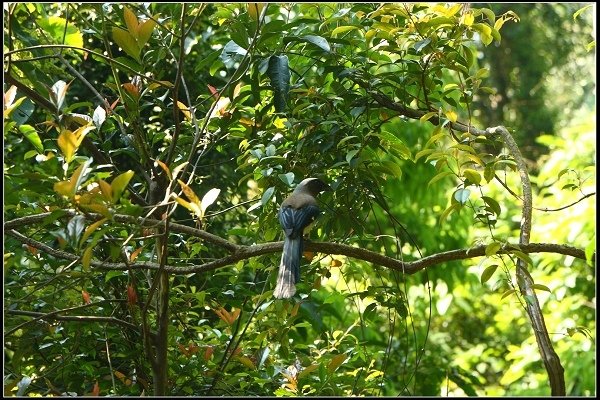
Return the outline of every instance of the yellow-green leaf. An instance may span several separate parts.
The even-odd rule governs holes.
[[[503,299],[507,297],[516,292],[516,290],[514,289],[510,289],[508,290],[502,294],[501,299]]]
[[[158,14],[140,24],[138,28],[138,44],[141,49],[146,43],[147,43],[151,36],[156,24],[155,20],[158,18]]]
[[[135,173],[131,169],[121,174],[112,180],[111,184],[112,194],[112,200],[113,204],[116,204],[122,195],[129,182]]]
[[[124,7],[124,19],[129,32],[130,33],[135,37],[137,37],[138,27],[138,19],[136,15],[127,7]]]
[[[186,105],[179,101],[177,101],[177,106],[184,115],[185,117],[188,121],[192,121],[192,116],[190,110]]]
[[[428,120],[432,117],[437,115],[439,113],[437,112],[429,112],[425,114],[420,118],[420,122],[424,122]]]
[[[81,243],[84,243],[87,238],[98,228],[104,223],[107,221],[107,218],[102,218],[102,219],[92,224],[87,228],[82,236],[81,241]]]
[[[439,222],[442,223],[450,214],[456,210],[460,209],[461,205],[458,203],[453,203],[455,204],[451,204],[440,216]]]
[[[451,110],[449,110],[445,112],[446,117],[452,122],[456,122],[458,118],[457,114],[453,111]]]
[[[80,177],[84,169],[87,165],[87,162],[79,166],[75,171],[69,181],[64,181],[58,182],[54,184],[54,190],[59,194],[71,198],[75,195],[79,182]]]
[[[60,134],[57,141],[59,147],[63,155],[66,162],[69,163],[72,159],[78,147],[77,143],[77,139],[73,132],[69,130],[63,130]]]
[[[478,171],[477,171],[473,169],[465,169],[463,172],[464,177],[465,177],[471,182],[477,185],[479,185],[481,181],[481,176]]]
[[[184,182],[179,179],[178,178],[178,182],[182,188],[183,192],[188,199],[193,203],[200,209],[200,204],[201,204],[200,200],[196,195],[194,191]]]
[[[123,29],[118,27],[114,27],[112,31],[114,41],[116,42],[118,46],[122,48],[129,56],[133,57],[136,61],[140,62],[141,61],[139,57],[141,49],[140,49],[136,40],[134,36],[127,31]]]
[[[99,179],[98,183],[105,200],[112,202],[112,186],[102,179]]]
[[[239,356],[238,359],[242,364],[251,369],[255,369],[255,366],[251,359],[245,356]]]
[[[437,174],[429,181],[428,186],[429,186],[438,181],[448,176],[453,175],[453,172],[451,171],[444,171]]]
[[[81,259],[82,265],[82,270],[86,272],[90,270],[91,261],[93,253],[93,246],[90,246],[85,249]]]
[[[502,245],[501,243],[497,242],[493,242],[486,246],[485,253],[486,256],[489,257],[496,254],[501,249]]]
[[[356,26],[341,26],[336,28],[332,31],[331,36],[334,37],[342,33],[345,33],[350,31],[360,29]]]

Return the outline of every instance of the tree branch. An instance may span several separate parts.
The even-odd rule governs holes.
[[[304,246],[306,251],[313,251],[333,255],[341,255],[369,262],[387,268],[397,270],[409,275],[414,274],[426,268],[447,262],[467,259],[485,256],[486,244],[466,249],[461,249],[438,253],[412,261],[403,261],[393,258],[365,249],[337,243],[311,242],[307,241]],[[237,246],[237,251],[225,257],[199,265],[179,266],[165,265],[164,270],[169,273],[185,274],[195,272],[206,272],[234,264],[239,261],[262,255],[279,252],[283,250],[283,242],[272,242],[250,246]],[[543,243],[535,243],[526,245],[518,246],[519,251],[526,253],[554,253],[566,255],[585,260],[585,251],[571,246]],[[68,252],[54,249],[40,242],[25,236],[14,230],[9,230],[4,233],[24,243],[55,257],[73,261],[81,257]],[[102,270],[116,270],[139,269],[160,270],[160,264],[149,262],[141,262],[129,264],[92,261],[90,265]],[[513,246],[509,245],[498,251],[498,254],[510,254]],[[176,224],[170,224],[171,229]]]
[[[57,315],[56,312],[48,313],[44,313],[20,310],[6,310],[5,312],[8,314],[29,316],[44,320],[48,319],[53,320],[82,322],[88,323],[89,322],[94,322],[113,323],[134,330],[140,330],[137,326],[128,322],[112,317],[84,316],[65,316]],[[61,310],[58,312],[62,312],[65,310]]]

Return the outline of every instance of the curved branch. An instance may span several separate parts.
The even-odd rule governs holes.
[[[564,396],[566,392],[564,377],[564,369],[550,339],[540,304],[534,289],[534,281],[524,260],[519,258],[516,263],[517,267],[516,274],[519,288],[522,295],[527,299],[526,308],[544,365],[548,374],[552,396]],[[531,185],[525,161],[514,139],[505,127],[499,126],[485,130],[491,134],[497,134],[502,137],[506,146],[516,162],[521,181],[523,195],[522,199],[523,203],[519,243],[521,247],[529,244],[532,222],[533,199]]]

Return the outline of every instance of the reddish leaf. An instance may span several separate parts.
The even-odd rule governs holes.
[[[214,87],[212,85],[208,84],[207,86],[212,95],[216,98],[218,95],[218,90]]]
[[[128,305],[133,306],[137,304],[137,294],[134,287],[130,285],[128,285],[127,290],[128,301]]]
[[[82,296],[84,303],[85,304],[89,304],[91,303],[91,299],[90,295],[87,291],[83,290],[82,291]]]
[[[91,396],[98,397],[100,392],[100,390],[99,385],[97,380],[94,385],[91,393],[90,394]]]

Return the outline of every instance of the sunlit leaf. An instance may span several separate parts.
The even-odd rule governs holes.
[[[220,189],[214,188],[212,188],[204,195],[201,201],[201,208],[203,215],[209,206],[215,202],[220,192]]]
[[[117,27],[113,27],[112,34],[114,41],[130,56],[139,62],[141,61],[139,57],[141,51],[136,40],[134,36],[127,31],[121,28]]]
[[[23,135],[34,147],[36,151],[40,154],[44,152],[44,148],[41,140],[36,130],[32,126],[28,125],[20,125],[18,129]]]
[[[111,184],[112,194],[112,201],[115,205],[121,197],[125,189],[129,183],[134,174],[133,170],[129,170],[121,174],[112,180]]]

